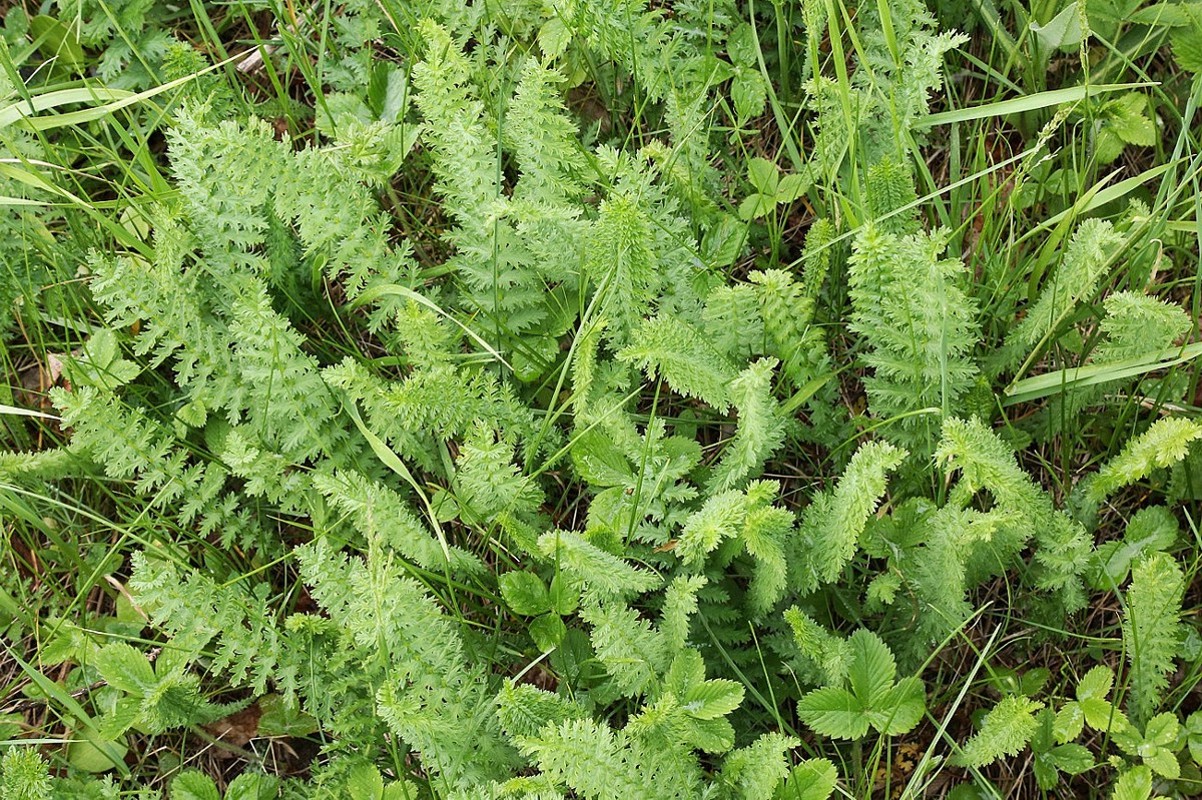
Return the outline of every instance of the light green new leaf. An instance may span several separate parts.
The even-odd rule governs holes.
[[[197,770],[187,770],[179,775],[171,784],[170,795],[170,800],[221,800],[220,794],[213,780]]]
[[[1137,755],[1156,773],[1175,781],[1180,775],[1180,765],[1176,756],[1176,745],[1180,732],[1180,725],[1175,715],[1171,712],[1164,712],[1150,719],[1145,729],[1142,743],[1138,746]]]
[[[869,718],[857,697],[846,689],[835,687],[823,687],[807,694],[797,705],[798,716],[811,728],[820,735],[840,739],[858,739],[867,734],[869,727]]]
[[[744,221],[749,221],[766,216],[772,211],[775,205],[775,196],[753,193],[744,199],[740,204],[738,211],[739,218]]]
[[[547,652],[559,646],[567,632],[566,625],[558,615],[548,613],[538,617],[531,622],[528,629],[530,636],[541,652]]]
[[[1202,712],[1195,711],[1186,719],[1185,726],[1188,748],[1191,756],[1196,764],[1202,764]]]
[[[880,699],[879,708],[868,709],[868,719],[873,728],[886,735],[902,735],[916,727],[922,719],[925,709],[925,692],[922,684],[917,677],[911,676],[900,680]]]
[[[279,780],[272,776],[254,773],[243,773],[230,784],[226,792],[225,800],[271,800],[279,795]]]
[[[1131,667],[1129,712],[1137,725],[1148,719],[1160,703],[1169,684],[1168,676],[1173,670],[1185,632],[1180,620],[1182,602],[1185,589],[1185,576],[1173,558],[1163,553],[1156,553],[1142,559],[1133,569],[1131,583],[1126,595],[1126,605],[1123,617],[1123,641]]]
[[[618,353],[619,360],[635,364],[650,376],[657,375],[666,381],[673,390],[684,396],[701,399],[713,408],[724,411],[731,405],[727,387],[736,375],[733,364],[713,347],[705,337],[685,321],[668,315],[661,315],[651,320],[644,320],[632,336],[632,343]]]
[[[1057,769],[1070,775],[1078,775],[1090,769],[1095,765],[1092,753],[1085,746],[1077,744],[1064,744],[1053,748],[1047,755]]]
[[[732,680],[708,680],[689,689],[681,700],[682,707],[694,718],[704,720],[714,719],[725,716],[738,707],[742,701],[744,694],[744,687]]]
[[[758,157],[754,157],[748,161],[748,179],[760,194],[773,199],[776,195],[780,179],[779,170],[774,162]]]
[[[1149,768],[1141,765],[1133,768],[1120,775],[1115,784],[1111,800],[1149,800],[1152,794],[1153,781],[1151,772]]]
[[[1125,730],[1129,724],[1124,714],[1106,699],[1113,686],[1114,673],[1108,666],[1098,665],[1089,670],[1081,679],[1076,690],[1076,700],[1068,702],[1057,715],[1055,729],[1057,741],[1066,742],[1076,738],[1087,723],[1093,730],[1117,732]]]
[[[664,677],[664,689],[674,693],[679,697],[683,696],[694,687],[701,685],[705,680],[705,663],[700,653],[693,648],[686,648],[677,653]]]
[[[1035,35],[1042,52],[1046,54],[1056,49],[1077,47],[1085,36],[1081,24],[1081,15],[1075,3],[1070,3],[1044,26],[1034,22],[1030,23],[1030,28]]]
[[[895,735],[906,733],[918,724],[925,710],[924,688],[917,678],[909,677],[895,683],[896,665],[888,646],[874,633],[860,628],[848,638],[850,662],[847,672],[848,689],[837,686],[828,686],[809,693],[798,703],[798,716],[818,733],[834,738],[855,739],[866,735],[870,726],[882,734]]]
[[[794,202],[806,192],[812,182],[808,173],[795,173],[784,176],[780,181],[775,196],[776,204],[786,204]]]
[[[1146,555],[1170,548],[1178,536],[1177,521],[1169,510],[1161,505],[1139,510],[1131,519],[1122,540],[1106,542],[1099,546],[1091,558],[1087,578],[1091,586],[1102,591],[1112,590],[1125,582],[1133,563]]]
[[[885,703],[889,699],[896,673],[896,664],[892,653],[884,642],[877,636],[869,631],[858,630],[849,637],[852,659],[847,677],[852,693],[863,702],[866,708]]]
[[[97,652],[95,665],[108,684],[129,694],[142,695],[152,690],[158,682],[151,665],[146,656],[129,645],[121,642],[107,644]]]
[[[978,768],[992,763],[1005,756],[1016,756],[1029,742],[1036,731],[1037,721],[1034,715],[1045,704],[1020,695],[1006,696],[991,710],[986,715],[979,731],[965,743],[960,753],[955,760],[960,765]]]
[[[826,800],[833,794],[838,778],[838,773],[834,765],[826,759],[809,759],[794,766],[786,780],[777,791],[774,800]]]
[[[541,535],[538,540],[539,550],[547,557],[558,561],[562,567],[576,575],[592,588],[609,594],[642,593],[658,587],[661,582],[660,578],[649,572],[632,566],[622,559],[607,552],[587,541],[577,533],[569,531],[554,531]]]
[[[1100,503],[1117,490],[1144,478],[1157,468],[1168,468],[1186,457],[1190,443],[1202,437],[1202,425],[1190,419],[1177,417],[1168,417],[1157,420],[1148,430],[1138,437],[1129,441],[1120,453],[1113,458],[1094,475],[1082,482],[1078,489],[1090,503]]]

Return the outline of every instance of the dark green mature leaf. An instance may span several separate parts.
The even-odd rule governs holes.
[[[857,739],[863,737],[868,732],[870,720],[860,700],[848,690],[837,687],[824,687],[809,693],[797,704],[798,716],[809,726],[818,733],[825,736],[842,739]]]

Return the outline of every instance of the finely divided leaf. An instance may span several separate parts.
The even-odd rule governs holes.
[[[728,386],[735,377],[735,369],[726,357],[720,354],[704,337],[685,321],[662,314],[653,319],[644,321],[635,331],[630,345],[619,352],[618,359],[638,365],[651,377],[660,376],[679,394],[700,399],[717,410],[726,411],[731,402]]]
[[[962,751],[956,758],[956,763],[966,766],[978,768],[990,764],[1004,756],[1015,756],[1028,744],[1038,725],[1033,713],[1044,707],[1043,703],[1020,695],[1006,696],[986,715],[980,729],[963,747]]]

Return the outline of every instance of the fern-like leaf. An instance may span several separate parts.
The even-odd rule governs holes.
[[[739,413],[737,429],[733,440],[727,444],[710,480],[710,490],[717,492],[739,487],[762,470],[764,461],[783,443],[785,424],[773,395],[771,383],[775,359],[762,359],[752,364],[730,383],[729,392],[732,401]]]
[[[517,739],[518,745],[544,773],[575,790],[578,796],[592,800],[623,800],[630,797],[642,797],[652,800],[670,797],[648,772],[642,769],[629,740],[623,733],[616,733],[608,726],[590,719],[577,719],[543,727],[537,736]]]
[[[712,346],[699,332],[682,320],[662,315],[643,323],[634,333],[631,344],[618,353],[620,359],[637,365],[651,377],[660,376],[679,394],[700,399],[715,409],[723,411],[729,408],[731,401],[729,385],[735,378],[734,366]],[[744,391],[755,391],[754,387],[746,387]]]
[[[859,448],[833,490],[819,494],[805,513],[797,538],[803,563],[798,565],[801,591],[813,591],[820,583],[835,581],[854,555],[859,537],[885,491],[888,475],[904,461],[907,452],[884,442],[868,442]]]
[[[1156,468],[1168,468],[1187,457],[1190,443],[1202,438],[1202,425],[1187,418],[1165,418],[1158,420],[1146,431],[1138,437],[1129,441],[1121,452],[1104,465],[1097,473],[1082,483],[1078,489],[1085,502],[1096,506],[1117,490],[1146,477]]]
[[[38,752],[33,747],[9,744],[0,760],[0,796],[14,800],[51,800],[53,789],[49,772],[49,767]]]
[[[1184,637],[1184,627],[1180,621],[1181,605],[1185,588],[1184,574],[1174,560],[1165,553],[1155,553],[1138,562],[1132,571],[1132,579],[1127,591],[1123,628],[1124,645],[1131,665],[1131,679],[1129,708],[1133,722],[1140,726],[1156,710],[1168,685],[1168,674],[1172,671]]]
[[[788,762],[785,754],[798,743],[796,739],[777,733],[762,734],[749,746],[734,751],[726,756],[718,780],[730,793],[730,797],[748,800],[772,796],[775,789],[788,775]]]
[[[614,603],[582,608],[581,617],[592,626],[591,640],[598,659],[605,665],[611,676],[614,691],[620,696],[632,697],[646,692],[667,668],[672,654],[667,651],[665,638],[628,606]]]
[[[1035,713],[1045,704],[1020,695],[1005,696],[986,715],[978,732],[966,742],[955,760],[959,765],[977,768],[983,767],[1005,756],[1016,756],[1027,744],[1036,731],[1037,723]]]
[[[1014,328],[1006,338],[1004,349],[1014,351],[1016,358],[1021,357],[1023,349],[1031,347],[1053,331],[1067,316],[1079,301],[1089,296],[1095,289],[1111,256],[1122,244],[1123,238],[1108,221],[1097,219],[1088,219],[1079,226],[1069,243],[1063,260],[1033,306],[1019,325]]]
[[[538,540],[538,548],[544,556],[553,560],[563,569],[586,584],[589,589],[602,596],[617,596],[647,592],[661,585],[661,579],[645,570],[634,567],[573,532],[560,530],[543,534]]]
[[[870,225],[856,240],[850,264],[850,283],[854,310],[850,327],[864,338],[870,349],[864,361],[874,372],[865,382],[872,414],[881,419],[902,418],[885,430],[894,442],[929,453],[933,449],[936,428],[930,413],[913,414],[934,407],[947,417],[973,385],[978,370],[970,356],[976,341],[976,306],[965,292],[966,272],[962,262],[938,259],[946,244],[941,236],[918,234],[898,236]]]

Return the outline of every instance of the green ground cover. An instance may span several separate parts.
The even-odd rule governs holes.
[[[5,4],[0,46],[0,799],[706,799],[1184,797],[1201,794],[1202,416],[1200,313],[1202,3],[1125,0],[877,0],[349,0],[52,0]]]

